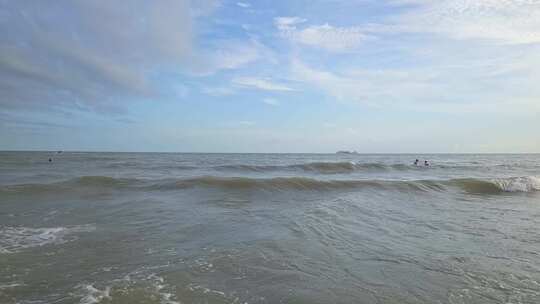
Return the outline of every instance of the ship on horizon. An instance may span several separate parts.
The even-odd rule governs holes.
[[[352,151],[340,150],[342,151],[337,151],[336,154],[358,154],[358,152],[356,151]]]

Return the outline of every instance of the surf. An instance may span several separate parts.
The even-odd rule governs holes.
[[[457,188],[466,192],[476,194],[490,194],[518,192],[534,192],[540,190],[540,178],[533,176],[501,178],[485,179],[476,179],[472,178],[441,180],[328,180],[321,180],[312,178],[300,177],[256,178],[238,177],[226,177],[205,176],[181,180],[174,182],[174,187],[180,188],[204,187],[230,189],[253,189],[276,190],[280,191],[289,190],[305,190],[322,191],[346,189],[377,189],[381,190],[416,191],[426,192],[435,191],[447,191],[453,188]]]
[[[219,171],[253,172],[293,171],[323,174],[331,174],[350,173],[358,171],[383,171],[398,170],[402,171],[407,170],[416,170],[421,167],[411,165],[401,164],[366,163],[359,163],[350,161],[352,162],[314,162],[285,165],[256,165],[238,164],[215,166],[210,168]]]
[[[523,192],[528,193],[540,191],[540,177],[532,176],[481,179],[473,178],[465,178],[441,180],[434,179],[418,180],[352,179],[319,179],[307,177],[283,177],[265,178],[243,177],[228,177],[207,175],[197,177],[174,179],[162,179],[158,180],[129,178],[117,178],[106,176],[84,176],[49,184],[25,184],[0,186],[0,195],[27,195],[49,193],[75,192],[79,189],[110,190],[149,190],[158,191],[177,190],[197,188],[210,188],[228,190],[256,190],[279,191],[295,190],[324,191],[364,189],[406,191],[419,191],[423,192],[438,191],[448,191],[452,189],[458,189],[468,193],[477,194],[490,194]]]

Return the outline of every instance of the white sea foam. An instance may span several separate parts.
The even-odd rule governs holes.
[[[79,303],[82,304],[93,304],[98,303],[103,300],[106,299],[111,299],[110,292],[110,287],[108,286],[106,287],[102,290],[98,289],[92,285],[90,284],[86,284],[88,285],[80,285],[83,294],[84,294]]]
[[[152,281],[152,284],[155,289],[156,293],[159,295],[161,304],[180,304],[180,302],[172,300],[173,294],[165,291],[169,287],[165,282],[164,278],[155,274],[152,274],[147,278]]]
[[[532,176],[526,176],[524,177],[507,178],[495,179],[494,178],[493,183],[502,190],[506,192],[531,192],[540,190],[540,177]]]
[[[180,304],[182,303],[174,300],[174,295],[171,291],[171,286],[165,282],[164,278],[156,274],[144,275],[140,269],[125,276],[121,279],[111,281],[108,285],[100,289],[93,284],[88,284],[88,283],[77,285],[77,291],[76,295],[80,298],[79,303],[82,304],[93,304],[112,301],[113,299],[118,300],[122,301],[122,296],[131,291],[136,290],[142,287],[145,292],[150,292],[152,298],[158,300],[160,304]],[[123,290],[120,293],[110,292],[113,290]],[[116,299],[115,296],[120,296],[120,298]]]
[[[61,244],[76,239],[75,233],[94,231],[95,227],[91,225],[80,225],[82,226],[64,227],[40,228],[18,227],[4,227],[0,229],[0,253],[14,253],[29,248],[42,246],[52,244]]]

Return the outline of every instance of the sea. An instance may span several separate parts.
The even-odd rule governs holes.
[[[379,304],[540,303],[540,154],[226,154],[58,152],[0,152],[0,304],[122,303],[126,304],[229,303],[368,303]],[[415,158],[420,160],[420,167],[413,164]],[[425,159],[431,166],[422,166]]]

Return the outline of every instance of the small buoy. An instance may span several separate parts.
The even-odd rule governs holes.
[[[49,162],[52,162],[52,158],[49,158]]]

